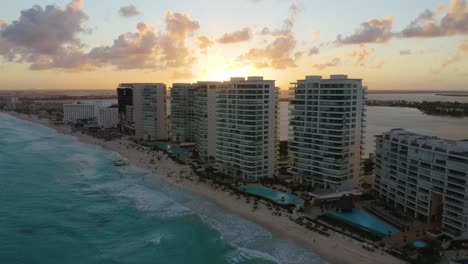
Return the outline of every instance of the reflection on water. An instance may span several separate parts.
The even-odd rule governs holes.
[[[365,145],[365,156],[374,151],[374,137],[393,128],[402,128],[414,133],[418,133],[430,136],[436,136],[442,138],[455,140],[468,139],[468,117],[461,118],[442,116],[435,116],[423,114],[419,110],[411,108],[385,107],[369,107],[367,113],[367,121]],[[280,102],[280,136],[281,140],[287,140],[288,134],[288,102]]]

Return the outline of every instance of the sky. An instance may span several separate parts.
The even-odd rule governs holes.
[[[207,0],[23,0],[4,2],[0,11],[0,89],[114,89],[122,82],[164,82],[169,86],[176,82],[221,81],[236,76],[263,76],[267,79],[273,79],[280,88],[286,90],[291,83],[308,75],[346,74],[353,78],[362,78],[370,90],[468,90],[468,0],[330,0],[326,1],[254,0],[219,1]]]

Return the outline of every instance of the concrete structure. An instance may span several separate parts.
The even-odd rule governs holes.
[[[376,143],[375,186],[380,198],[390,206],[397,208],[411,216],[427,223],[436,223],[441,222],[444,229],[448,235],[455,237],[468,229],[468,141],[454,141],[425,136],[408,132],[402,129],[394,129],[376,137]]]
[[[19,101],[17,97],[13,96],[0,96],[0,109],[9,110],[14,110],[16,109],[16,105]]]
[[[139,83],[137,84],[133,84],[133,101],[135,132],[135,137],[139,139],[143,139],[146,141],[168,140],[167,122],[166,101],[166,85],[162,83]]]
[[[229,81],[224,82],[217,90],[216,115],[216,163],[222,166],[225,172],[230,175],[251,180],[256,180],[262,177],[273,177],[276,173],[277,156],[279,137],[277,129],[278,91],[275,87],[275,80],[263,80],[263,77],[249,77],[247,78],[233,78]]]
[[[121,83],[117,89],[118,105],[118,110],[119,126],[122,132],[129,133],[127,134],[134,135],[135,133],[134,115],[133,98],[133,89],[134,85],[126,83]]]
[[[167,140],[168,136],[166,102],[166,88],[165,84],[159,83],[123,83],[117,88],[118,102],[119,126],[123,131],[136,136],[136,138],[143,139],[148,141],[163,140]]]
[[[97,117],[97,106],[94,104],[63,104],[64,118],[64,122],[75,122],[81,119],[92,119]]]
[[[194,117],[194,109],[193,105],[194,101],[194,89],[192,84],[186,83],[174,83],[171,90],[171,140],[174,142],[194,142],[194,133],[193,129]]]
[[[194,115],[193,128],[195,145],[195,149],[199,156],[199,160],[207,161],[214,160],[216,155],[216,93],[217,89],[221,83],[219,82],[198,82],[193,85],[194,89],[194,98],[193,111]]]
[[[118,113],[118,108],[116,107],[110,107],[104,108],[106,107],[102,107],[98,108],[98,115],[97,117],[98,125],[103,128],[116,128],[119,122]]]
[[[334,191],[341,191],[356,187],[359,183],[361,164],[361,154],[363,150],[363,142],[365,123],[365,112],[366,88],[362,86],[362,79],[350,79],[345,75],[331,75],[329,79],[324,79],[320,76],[308,76],[303,80],[298,80],[291,89],[290,107],[289,147],[291,171],[297,180],[304,184]]]

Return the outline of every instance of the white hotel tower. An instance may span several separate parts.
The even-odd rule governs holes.
[[[194,88],[191,83],[173,83],[171,91],[171,140],[174,142],[194,142],[194,133],[193,129],[194,117]]]
[[[320,76],[308,76],[303,80],[298,80],[291,89],[290,104],[290,123],[289,142],[288,146],[290,155],[291,171],[296,178],[303,184],[336,191],[349,189],[357,186],[359,182],[365,123],[365,112],[366,88],[362,86],[362,79],[350,79],[345,75],[331,75],[329,79],[324,79]]]
[[[233,78],[229,81],[224,82],[218,89],[217,93],[216,114],[216,162],[223,167],[227,174],[250,180],[256,180],[262,177],[272,177],[276,172],[276,164],[278,140],[277,128],[278,94],[274,80],[263,80],[263,77],[250,77],[246,78]]]
[[[219,82],[198,82],[193,84],[194,90],[194,101],[193,105],[194,109],[193,113],[194,115],[194,120],[193,124],[194,134],[195,148],[199,156],[199,160],[207,161],[214,160],[216,155],[216,93],[218,88],[221,83]]]
[[[166,85],[162,83],[132,83],[133,91],[133,105],[134,111],[135,133],[136,138],[139,138],[147,141],[168,140],[167,122],[166,101]]]

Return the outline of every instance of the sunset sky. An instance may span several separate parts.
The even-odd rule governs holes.
[[[370,90],[468,90],[468,5],[466,0],[385,0],[330,0],[326,1],[250,0],[223,1],[203,0],[98,0],[22,0],[3,2],[0,11],[0,89],[113,89],[121,82],[163,82],[169,85],[174,82],[194,82],[200,80],[225,80],[232,76],[259,75],[276,80],[279,87],[287,90],[289,83],[308,75],[347,74],[354,78],[362,78]]]

